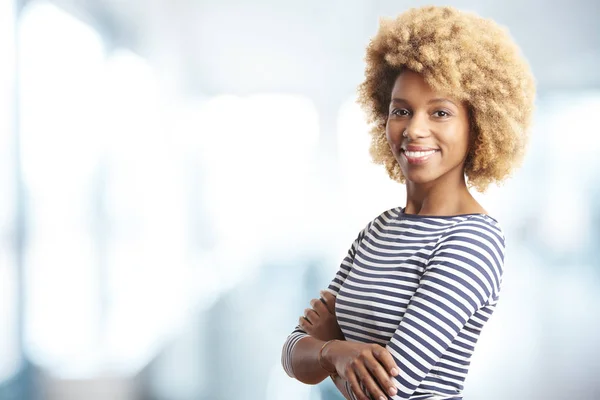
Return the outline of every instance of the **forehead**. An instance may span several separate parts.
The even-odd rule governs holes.
[[[459,108],[465,108],[466,104],[443,92],[439,92],[429,86],[422,75],[416,72],[409,70],[405,70],[396,77],[392,90],[391,97],[391,102],[396,102],[400,99],[407,102],[414,103],[428,103],[433,100],[440,101],[446,100],[452,103]]]
[[[415,72],[410,70],[405,70],[396,77],[392,91],[392,93],[411,93],[425,95],[440,96],[441,94],[433,90],[427,83],[421,74]]]

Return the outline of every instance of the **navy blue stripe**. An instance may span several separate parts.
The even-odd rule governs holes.
[[[484,304],[486,300],[490,298],[491,292],[485,285],[477,275],[467,268],[466,268],[451,261],[455,260],[460,261],[469,265],[474,268],[479,269],[480,266],[468,259],[458,255],[450,253],[438,256],[446,258],[446,260],[440,260],[439,262],[431,261],[435,263],[434,266],[428,267],[428,270],[434,271],[444,275],[453,280],[461,283],[465,286],[480,299],[480,305]],[[475,286],[465,279],[459,276],[455,271],[459,271],[468,276],[475,281]],[[442,265],[450,268],[453,270],[449,271],[437,267]],[[485,292],[485,298],[480,295],[480,291]],[[485,276],[485,271],[480,270],[484,274]]]
[[[436,368],[435,373],[436,375],[450,379],[461,381],[463,380],[463,377],[461,375],[457,375],[453,374],[437,369]]]
[[[471,342],[471,343],[476,344],[477,340],[477,339],[467,335],[463,332],[462,331],[456,336],[464,340]]]
[[[392,235],[396,235],[406,237],[437,236],[444,232],[447,228],[446,226],[442,227],[437,226],[435,227],[430,227],[418,225],[412,225],[406,224],[403,226],[395,226],[387,224],[387,225],[382,221],[377,221],[373,226],[373,230],[376,230],[381,233],[386,233]]]
[[[362,321],[359,323],[355,320],[351,318],[344,316],[337,316],[338,324],[347,323],[357,325],[357,324],[366,329],[378,330],[383,333],[382,338],[388,341],[396,330],[396,327],[384,327],[376,324],[372,324],[367,322]],[[368,334],[366,335],[371,335],[371,332],[361,331],[361,333]]]
[[[416,372],[411,369],[406,368],[407,361],[413,365],[417,366],[418,364],[412,358],[412,357],[394,343],[392,341],[387,345],[392,349],[399,355],[400,359],[396,359],[394,355],[393,357],[397,364],[401,369],[404,365],[405,368],[402,369],[403,373],[409,376],[413,379],[418,380],[422,379]],[[404,385],[413,390],[417,387],[416,386],[405,381],[407,383]],[[402,374],[398,376],[397,375],[396,379],[401,378]],[[427,372],[426,370],[422,372]]]
[[[471,318],[468,323],[472,325],[473,325],[480,330],[483,328],[483,325],[477,322]]]
[[[448,332],[447,330],[443,328],[437,323],[419,312],[414,308],[409,308],[405,314],[405,320],[412,320],[412,318],[407,318],[407,314],[413,317],[419,322],[423,322],[428,326],[424,326],[423,333],[432,338],[430,339],[434,339],[438,336],[432,334],[432,331],[444,336],[450,341],[452,341],[457,331],[455,327],[451,325],[452,332]]]
[[[399,218],[390,214],[382,214],[381,218],[377,218],[378,221],[387,225],[388,226],[392,226],[396,225],[412,227],[416,226],[425,225],[429,225],[441,228],[448,227],[454,225],[457,221],[447,221],[432,219],[422,219],[421,221],[417,221],[407,220],[403,218]]]
[[[424,310],[433,315],[448,325],[452,327],[456,326],[456,322],[451,320],[447,316],[442,314],[438,311],[430,307],[424,303],[418,301],[414,301],[410,303],[414,307]],[[455,317],[461,325],[464,325],[466,321],[462,316],[450,309],[445,305],[441,305],[443,311],[448,313]],[[419,297],[427,297],[421,293],[416,293],[415,296],[419,295]]]
[[[407,329],[403,325],[409,325],[413,327],[430,338],[432,342],[435,342],[441,346],[445,348],[445,343],[442,339],[437,337],[436,335],[432,335],[424,326],[418,323],[420,321],[407,318],[402,320],[403,321],[399,328],[402,333]]]
[[[444,354],[440,360],[440,365],[441,367],[443,361],[448,361],[453,363],[462,365],[463,366],[468,368],[470,366],[470,362],[468,359],[458,358],[452,357],[452,356],[448,354]]]
[[[420,384],[420,388],[425,390],[438,391],[447,395],[454,395],[460,393],[457,389],[452,390],[444,389],[440,387],[429,385],[422,384],[421,386]]]
[[[479,308],[477,303],[476,303],[459,289],[451,285],[446,281],[430,276],[424,275],[420,287],[424,290],[429,291],[438,295],[449,302],[458,309],[460,309],[469,316],[474,312],[471,310]],[[463,303],[458,301],[454,297],[449,295],[446,291],[433,286],[429,285],[428,282],[432,282],[451,290],[457,294],[471,305],[472,309],[471,309],[467,308]]]
[[[451,353],[463,358],[467,358],[471,357],[471,352],[463,352],[458,350],[454,347],[449,347],[446,351],[449,353]],[[453,342],[453,346],[455,345]]]
[[[469,332],[474,335],[479,336],[481,331],[481,330],[474,329],[466,326],[464,326],[463,329],[464,331]]]
[[[437,351],[435,347],[429,342],[425,342],[421,340],[420,336],[416,333],[408,329],[407,329],[405,325],[401,325],[399,328],[399,331],[400,335],[405,335],[412,338],[417,342],[418,342],[424,347],[435,354]],[[406,325],[412,325],[414,324],[407,320],[407,324]],[[443,343],[439,344],[443,345]],[[396,339],[399,340],[399,338]]]
[[[396,280],[404,282],[408,282],[417,284],[420,280],[417,278],[411,278],[403,276],[396,274],[397,275],[392,274],[370,273],[355,269],[354,271],[356,275],[363,277],[373,278],[378,279],[385,279]],[[364,267],[358,263],[358,259],[356,264],[365,269],[369,269],[368,267]],[[388,272],[392,271],[396,272],[397,267],[393,269],[388,269]],[[414,290],[415,286],[411,286],[411,290]]]
[[[452,343],[453,345],[453,346],[462,348],[463,349],[472,353],[473,352],[475,347],[472,345],[470,345],[456,340]]]
[[[410,232],[406,230],[399,229],[395,230],[391,230],[380,225],[376,226],[374,225],[369,233],[370,234],[376,237],[380,240],[388,242],[392,242],[402,244],[405,242],[412,243],[418,243],[429,242],[433,239],[439,237],[443,230],[435,230],[431,231],[427,230],[423,231]],[[413,226],[412,230],[416,230]]]
[[[442,246],[438,251],[437,256],[451,258],[459,260],[473,267],[481,273],[486,279],[489,285],[493,289],[499,287],[500,284],[496,266],[499,264],[492,265],[488,259],[484,257],[482,253],[471,248],[457,245]],[[472,260],[459,254],[455,253],[455,251],[461,251],[475,257],[481,261],[481,263],[476,263]],[[467,269],[463,268],[461,269],[471,276],[475,277],[482,287],[484,286],[480,279],[470,271]],[[490,276],[490,271],[491,273],[494,276]],[[487,268],[483,268],[484,264]]]
[[[489,308],[483,307],[485,308],[482,308],[475,314],[479,317],[477,318],[483,319],[487,322],[487,318],[480,313],[483,313],[488,314],[488,317],[492,315],[493,314],[493,310]]]
[[[458,367],[448,364],[441,362],[440,362],[436,365],[440,368],[448,369],[462,374],[466,374],[468,373],[468,369],[466,368],[462,368]]]
[[[404,310],[406,307],[406,301],[395,301],[381,298],[374,297],[371,293],[362,295],[355,294],[348,291],[345,291],[343,296],[351,298],[355,300],[361,300],[364,302],[369,302],[369,301],[387,305],[394,307],[402,307]],[[394,311],[387,309],[382,309],[382,312],[392,313]],[[378,295],[382,293],[377,292]]]
[[[436,376],[428,376],[420,387],[425,389],[425,385],[431,384],[434,385],[436,384],[448,386],[454,386],[455,388],[452,394],[458,394],[463,389],[463,385],[457,385],[453,382],[443,378],[441,375],[437,374],[436,370]],[[440,387],[440,391],[447,391],[444,393],[448,394],[448,389],[441,389]]]
[[[399,299],[407,300],[406,303],[410,300],[411,296],[410,294],[403,294],[396,291],[402,289],[397,287],[392,284],[387,284],[384,282],[372,282],[361,280],[354,277],[350,277],[346,279],[344,284],[344,288],[357,291],[365,291],[369,290],[374,292],[378,294],[385,295]],[[363,288],[353,285],[356,284],[368,285],[368,288]],[[403,290],[413,290],[412,288]],[[375,290],[374,286],[378,286]],[[392,290],[387,290],[388,287]],[[381,288],[383,285],[384,289]]]
[[[500,265],[503,263],[504,253],[502,250],[493,239],[482,236],[481,230],[483,230],[493,236],[494,236],[502,243],[505,241],[493,232],[479,225],[471,225],[472,229],[465,229],[466,226],[461,227],[461,229],[452,230],[451,235],[445,238],[442,244],[455,240],[459,241],[468,242],[476,248],[484,249],[494,260],[496,265]],[[493,247],[502,260],[498,260],[494,252],[489,248],[489,244]],[[480,240],[476,240],[464,235],[465,234],[472,235],[480,238]]]
[[[338,285],[342,286],[344,282],[344,280],[340,279],[336,277],[337,278],[334,278],[333,282],[337,283]],[[332,282],[327,288],[337,292],[339,290],[333,284]]]
[[[359,328],[353,327],[355,326],[344,325],[344,330],[347,331],[368,336],[372,339],[374,340],[376,339],[382,342],[386,342],[388,341],[390,336],[388,334],[387,336],[382,334],[375,334],[371,332],[367,332]]]
[[[391,255],[381,255],[382,259],[377,259],[371,256],[373,252],[361,249],[354,261],[355,265],[376,270],[390,270],[389,264],[393,266],[394,270],[398,269],[402,271],[406,271],[408,273],[415,274],[420,276],[425,269],[425,262],[417,259],[415,254],[409,257],[393,259]],[[380,264],[382,267],[376,267],[372,265],[368,266],[359,259],[362,259],[373,264]],[[430,258],[427,254],[420,258],[422,258],[426,260]]]
[[[362,319],[368,319],[379,322],[390,324],[397,324],[397,320],[391,316],[393,318],[386,318],[378,316],[375,316],[370,313],[365,313],[358,311],[345,309],[341,309],[336,306],[336,314],[345,315],[350,315]],[[337,303],[342,305],[346,305],[362,311],[366,311],[361,307],[362,306],[339,300],[338,298]]]
[[[381,250],[399,251],[406,250],[411,250],[415,252],[425,252],[429,255],[434,249],[436,245],[429,243],[430,241],[422,242],[424,241],[416,241],[410,242],[410,245],[407,244],[405,240],[397,240],[394,242],[392,238],[385,238],[381,236],[376,232],[372,231],[359,243],[367,242]],[[385,243],[378,243],[373,239],[376,239]],[[401,244],[390,244],[397,242]]]
[[[406,348],[410,349],[412,351],[425,361],[428,364],[424,365],[414,359],[412,363],[424,372],[427,373],[429,372],[429,366],[435,364],[435,360],[433,359],[425,353],[410,340],[404,336],[400,336],[399,343]],[[416,341],[421,345],[425,344],[422,339]],[[433,354],[440,353],[436,351]]]
[[[375,313],[386,315],[390,317],[389,322],[395,326],[397,322],[395,315],[404,313],[404,309],[401,311],[397,311],[395,314],[391,312],[376,305],[356,303],[351,302],[346,299],[342,300],[338,300],[339,305],[345,305],[351,307],[356,311],[351,311],[337,307],[336,308],[337,312],[342,313],[347,313],[364,312],[364,317],[368,319]]]
[[[386,246],[390,246],[390,249],[404,248],[404,244],[406,243],[414,245],[424,246],[426,242],[431,242],[433,237],[434,238],[440,235],[427,235],[425,238],[421,237],[416,239],[404,237],[399,234],[395,234],[395,236],[389,237],[383,237],[382,235],[388,232],[380,232],[374,227],[365,237],[363,240],[368,240],[372,235],[372,237],[384,242],[387,242]],[[396,243],[396,246],[392,246],[392,243]]]
[[[412,296],[401,294],[396,292],[396,290],[403,290],[414,291],[415,288],[412,286],[408,286],[402,285],[398,283],[388,282],[377,282],[369,281],[357,278],[353,274],[347,277],[345,282],[352,282],[368,286],[369,287],[377,287],[379,291],[381,287],[386,287],[392,289],[391,291],[387,292],[383,290],[381,294],[390,293],[390,296],[402,297],[407,296],[408,300]],[[365,288],[361,288],[358,290],[368,290]]]
[[[405,373],[415,380],[421,379],[415,370],[411,368],[406,368],[409,364],[416,368],[424,374],[428,374],[429,370],[427,366],[423,366],[403,349],[394,342],[389,342],[388,346],[399,354],[401,355],[401,360],[395,360],[397,365],[405,367],[403,371]]]
[[[377,339],[368,339],[354,335],[352,332],[344,333],[344,334],[347,341],[352,341],[362,343],[375,343]],[[386,342],[381,342],[384,343]]]
[[[470,316],[485,303],[486,299],[482,297],[477,289],[470,283],[464,279],[450,272],[438,267],[430,267],[429,271],[434,272],[439,275],[442,275],[450,279],[447,280],[443,280],[433,277],[427,273],[423,274],[422,281],[425,280],[435,282],[444,287],[451,290],[460,297],[468,301],[472,306],[473,310],[469,312]],[[460,283],[470,291],[480,301],[476,304],[463,290],[452,284],[455,282]],[[454,265],[445,265],[451,268]],[[441,263],[437,265],[443,264]]]
[[[354,263],[354,267],[358,266],[364,269],[369,269],[375,271],[382,271],[380,272],[391,271],[404,272],[411,275],[421,276],[424,269],[422,262],[415,260],[378,260],[370,257],[361,252],[356,256]],[[418,283],[418,279],[406,277],[407,280],[415,281],[415,283]],[[370,262],[376,265],[379,264],[379,266],[368,265],[364,261]],[[408,267],[412,265],[418,268]],[[353,271],[357,271],[355,267]]]
[[[451,229],[449,229],[448,233],[453,234],[457,232],[462,233],[467,233],[474,234],[481,237],[482,231],[488,234],[492,237],[488,241],[495,247],[498,252],[498,254],[502,254],[504,252],[498,246],[493,239],[494,238],[500,243],[503,248],[505,245],[505,240],[503,236],[498,229],[490,227],[490,225],[484,222],[475,220],[471,220],[459,224],[455,224]]]
[[[429,258],[429,254],[424,254],[420,255],[413,253],[415,252],[408,253],[404,256],[399,252],[392,254],[375,251],[369,248],[361,248],[358,254],[359,257],[369,262],[376,264],[397,264],[399,265],[404,264],[413,265],[424,269],[426,262]],[[415,268],[403,268],[408,272],[415,273]],[[418,257],[422,258],[424,261],[415,259]],[[377,268],[374,265],[369,267]],[[384,267],[381,269],[385,269],[389,267]],[[360,246],[363,246],[362,242]]]
[[[458,248],[461,247],[465,247],[471,249],[484,250],[479,252],[479,257],[487,264],[489,264],[488,260],[484,258],[481,258],[481,253],[488,254],[493,260],[495,265],[500,265],[501,261],[497,259],[495,252],[491,250],[488,244],[494,245],[492,242],[485,239],[480,236],[479,232],[473,232],[468,232],[474,235],[478,235],[479,239],[474,239],[470,237],[464,236],[459,236],[454,234],[446,239],[444,240],[445,244],[439,247],[438,251],[445,247],[454,247]],[[455,244],[448,244],[453,241],[463,242],[466,244],[463,246]],[[502,254],[495,245],[496,252],[500,255]]]

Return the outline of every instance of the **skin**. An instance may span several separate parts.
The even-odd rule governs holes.
[[[312,308],[306,309],[304,315],[299,318],[299,324],[311,337],[326,342],[330,340],[345,340],[344,336],[337,322],[335,312],[335,297],[330,293],[325,291],[321,291],[321,299],[313,299],[309,302]],[[338,389],[347,400],[352,399],[346,390],[344,381],[337,375],[331,377]]]
[[[370,400],[368,393],[372,395],[374,399],[388,398],[380,387],[385,387],[391,396],[398,392],[390,378],[398,374],[398,368],[389,352],[379,345],[343,341],[343,337],[335,316],[335,298],[330,292],[321,291],[321,299],[313,299],[310,303],[313,308],[305,310],[305,314],[299,318],[299,322],[302,327],[310,336],[299,341],[295,347],[292,359],[293,368],[297,379],[304,383],[315,384],[325,379],[332,371],[336,371],[337,377],[332,378],[337,387],[346,399],[351,399],[345,388],[345,381],[349,382],[355,395],[360,399]],[[325,347],[322,353],[321,365],[318,360],[318,354],[322,346],[329,340],[335,340]],[[367,393],[364,393],[358,382],[363,382],[367,389]]]
[[[392,89],[386,132],[388,143],[406,179],[407,200],[405,213],[434,216],[449,216],[467,214],[487,214],[469,192],[464,175],[464,168],[472,140],[470,132],[468,106],[464,103],[433,90],[420,74],[406,69],[398,76]],[[312,336],[300,340],[294,349],[293,366],[297,378],[304,383],[319,383],[335,370],[342,380],[348,381],[357,397],[362,400],[386,398],[384,391],[393,396],[397,391],[390,377],[396,376],[398,367],[389,352],[379,345],[344,341],[335,316],[335,299],[330,293],[321,292],[326,305],[319,299],[312,299],[311,306],[300,319],[300,325]],[[405,153],[411,146],[437,150],[424,162],[416,164],[408,161]],[[325,347],[322,353],[322,364],[328,371],[318,363],[318,354],[325,341],[336,339]],[[335,382],[339,389],[346,396],[339,382]],[[367,392],[363,392],[359,384],[366,386]]]
[[[478,213],[486,213],[469,192],[464,175],[464,164],[467,157],[471,141],[469,123],[469,117],[467,105],[431,89],[420,74],[407,70],[398,76],[392,89],[388,120],[386,127],[386,136],[391,149],[406,179],[407,203],[405,213],[438,216]],[[413,165],[408,163],[402,148],[411,145],[433,148],[438,150],[425,164]],[[405,131],[408,137],[402,136]]]

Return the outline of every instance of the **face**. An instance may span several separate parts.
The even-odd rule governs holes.
[[[469,126],[468,109],[464,104],[434,91],[428,85],[420,74],[406,70],[398,76],[392,89],[388,120],[386,126],[386,136],[391,149],[408,183],[425,184],[434,182],[440,179],[464,179],[464,165],[469,145]]]

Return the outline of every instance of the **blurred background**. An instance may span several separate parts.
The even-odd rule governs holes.
[[[358,231],[383,210],[405,204],[404,187],[389,180],[384,170],[370,163],[366,122],[355,101],[355,90],[363,75],[363,54],[381,16],[392,16],[425,2],[381,0],[280,1],[204,0],[0,0],[0,400],[190,400],[253,399],[328,400],[341,399],[329,382],[309,387],[286,377],[279,360],[282,344],[311,298],[326,287]],[[503,225],[508,244],[502,301],[479,341],[465,389],[465,399],[600,399],[600,87],[600,4],[597,0],[481,2],[467,0],[444,3],[489,17],[508,27],[531,64],[538,83],[537,108],[530,149],[522,169],[501,187],[493,187],[478,198]]]

